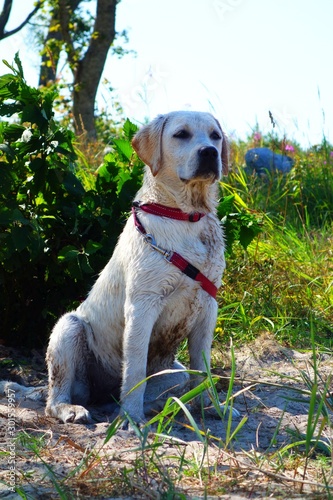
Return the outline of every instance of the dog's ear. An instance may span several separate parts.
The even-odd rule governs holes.
[[[222,151],[221,155],[222,167],[222,174],[224,175],[228,175],[229,165],[229,142],[227,136],[223,131],[221,126],[218,120],[215,118],[216,123],[219,128],[222,135]]]
[[[156,175],[162,164],[162,137],[163,131],[166,121],[165,115],[159,115],[150,123],[139,130],[134,137],[132,141],[132,145],[135,151],[145,164],[149,166],[154,176]]]
[[[225,133],[222,130],[222,152],[221,156],[222,162],[222,174],[224,175],[228,175],[229,165],[229,142],[227,137]]]

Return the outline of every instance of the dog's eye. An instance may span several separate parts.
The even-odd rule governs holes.
[[[211,139],[214,140],[219,140],[221,139],[221,135],[218,132],[214,131],[213,131],[210,136]]]
[[[187,131],[183,129],[181,129],[172,136],[177,138],[184,139],[190,138],[190,133]]]

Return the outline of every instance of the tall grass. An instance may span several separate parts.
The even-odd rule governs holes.
[[[219,315],[216,332],[219,341],[233,337],[237,343],[249,340],[265,330],[273,331],[279,340],[295,347],[309,347],[311,343],[310,334],[310,317],[314,318],[315,342],[332,347],[333,314],[333,149],[324,139],[322,144],[307,151],[295,153],[295,166],[287,176],[273,171],[262,177],[247,174],[243,164],[233,164],[228,180],[223,183],[224,194],[235,194],[240,204],[261,215],[264,221],[264,230],[245,252],[239,248],[228,260],[220,302]],[[232,157],[239,158],[234,144]]]

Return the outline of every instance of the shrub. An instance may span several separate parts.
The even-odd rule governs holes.
[[[15,57],[16,67],[9,66],[13,73],[0,77],[0,115],[7,116],[17,114],[19,123],[1,123],[0,136],[0,244],[0,286],[3,299],[0,326],[3,338],[12,343],[29,344],[42,344],[56,318],[68,308],[77,305],[79,299],[85,296],[99,272],[111,255],[119,234],[132,198],[140,185],[142,172],[142,163],[132,152],[130,141],[136,130],[136,126],[127,121],[123,129],[124,137],[113,141],[114,151],[106,155],[104,162],[93,179],[93,187],[87,190],[77,174],[76,156],[73,145],[74,136],[70,131],[63,128],[54,120],[53,104],[57,94],[53,91],[35,89],[26,85],[20,61]]]

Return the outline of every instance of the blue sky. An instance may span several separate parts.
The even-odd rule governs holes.
[[[122,59],[108,58],[104,76],[109,81],[127,116],[138,122],[175,109],[188,109],[210,111],[218,117],[227,132],[234,137],[245,138],[257,124],[264,133],[273,130],[268,113],[272,113],[276,122],[276,131],[300,142],[305,146],[321,142],[323,135],[333,144],[333,2],[329,0],[167,0],[122,0],[117,7],[117,31],[127,29],[130,41],[127,48],[136,50],[137,56],[128,55]],[[19,49],[29,84],[36,85],[38,58],[21,33],[0,43],[0,58],[12,61],[15,51]],[[22,4],[14,13],[12,24],[16,24],[29,9],[34,0],[14,0],[14,5]],[[102,85],[99,94],[98,105],[109,110],[113,107],[108,85]],[[1,74],[5,70],[1,63]]]

